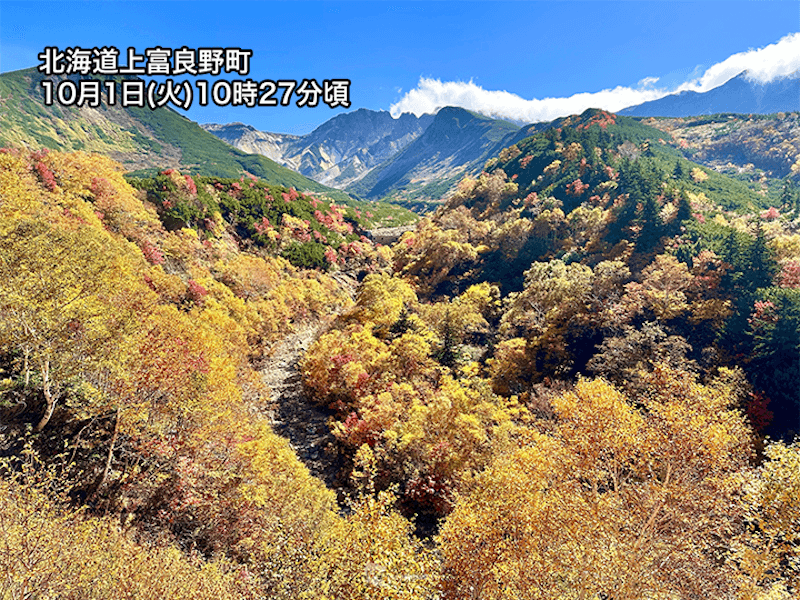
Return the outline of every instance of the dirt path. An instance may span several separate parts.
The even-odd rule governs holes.
[[[272,420],[274,432],[287,438],[300,459],[309,469],[313,475],[323,480],[330,489],[337,489],[336,475],[341,467],[339,459],[332,452],[335,442],[327,423],[333,413],[314,404],[304,391],[299,363],[303,354],[319,335],[324,327],[323,323],[301,327],[277,345],[261,372],[264,381],[272,391],[272,401],[266,412]]]

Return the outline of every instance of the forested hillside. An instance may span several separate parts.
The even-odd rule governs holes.
[[[0,587],[8,598],[209,598],[586,599],[699,598],[787,600],[800,594],[800,449],[792,439],[800,428],[800,246],[798,197],[790,186],[775,205],[756,182],[732,179],[684,159],[666,132],[603,111],[588,111],[518,138],[392,248],[376,246],[360,233],[375,216],[251,178],[192,177],[169,169],[152,178],[125,180],[118,164],[95,155],[5,150],[0,154],[0,389],[2,473],[0,504]],[[336,466],[335,492],[310,474],[267,411],[275,394],[261,370],[286,336],[311,326],[324,329],[300,361],[305,398],[327,412],[332,440],[315,459]],[[353,302],[341,282],[343,274],[360,282]]]
[[[729,175],[758,179],[765,184],[769,178],[800,180],[800,112],[780,112],[772,115],[752,115],[720,114],[701,117],[645,119],[643,123],[662,130],[670,134],[676,147],[687,157]]]
[[[77,598],[150,598],[359,597],[368,564],[385,565],[410,578],[426,567],[404,522],[382,498],[356,498],[347,518],[341,517],[333,494],[312,477],[261,412],[270,395],[257,368],[274,343],[303,322],[324,320],[348,305],[349,298],[323,270],[299,270],[275,254],[287,250],[292,260],[318,235],[342,242],[327,260],[344,266],[354,261],[378,269],[387,254],[360,240],[349,241],[352,225],[342,219],[340,209],[297,194],[251,182],[198,180],[169,171],[150,184],[155,205],[124,181],[119,165],[99,156],[6,150],[0,156],[2,251],[0,255],[0,348],[2,352],[2,482],[0,560],[2,597]],[[236,220],[236,227],[225,221],[210,199],[223,204]],[[309,211],[320,216],[312,227],[300,218]]]
[[[239,177],[244,173],[260,178],[270,183],[328,195],[338,201],[350,199],[347,195],[318,183],[263,156],[248,154],[230,146],[168,106],[152,110],[148,107],[130,106],[102,103],[98,106],[63,106],[58,103],[45,105],[42,83],[46,78],[57,83],[65,76],[45,76],[34,68],[0,74],[0,144],[65,151],[88,151],[101,153],[122,163],[128,171],[151,176],[169,168],[180,169],[186,173],[220,177]],[[125,76],[109,76],[108,80],[115,81],[119,98],[121,82]],[[71,75],[72,80],[79,81],[82,75]]]

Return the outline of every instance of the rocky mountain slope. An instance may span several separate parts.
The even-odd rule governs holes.
[[[369,198],[393,197],[397,199],[437,199],[443,197],[464,175],[478,172],[487,159],[495,155],[510,143],[513,136],[520,128],[510,122],[494,119],[456,107],[445,107],[439,111],[425,133],[392,158],[377,167],[356,183],[348,186],[347,190]]]
[[[364,176],[369,170],[395,154],[421,135],[433,119],[433,115],[424,115],[420,117],[407,113],[395,119],[388,112],[360,109],[353,112],[337,115],[305,136],[263,132],[242,123],[202,125],[204,129],[243,151],[261,154],[318,182],[338,188],[343,188]]]

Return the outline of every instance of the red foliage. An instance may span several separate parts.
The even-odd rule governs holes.
[[[776,307],[771,301],[756,301],[754,304],[754,310],[748,322],[755,330],[765,325],[777,322],[778,317],[775,311]]]
[[[263,234],[272,229],[271,224],[266,216],[263,216],[261,222],[255,222],[254,227],[259,234]]]
[[[768,407],[770,400],[767,396],[759,392],[755,392],[750,394],[745,406],[745,411],[750,422],[754,429],[759,433],[763,433],[772,421],[774,414]]]
[[[143,241],[141,248],[144,256],[147,261],[154,265],[164,264],[164,255],[157,246],[148,241]]]
[[[95,197],[96,201],[104,201],[114,194],[114,188],[104,177],[94,177],[90,185],[90,190]]]
[[[767,221],[771,221],[780,218],[780,212],[774,207],[772,207],[767,210],[761,213],[761,218]]]
[[[35,163],[35,168],[40,179],[43,184],[48,191],[54,192],[57,186],[56,180],[54,175],[47,165],[39,161]]]
[[[800,288],[800,261],[787,261],[783,265],[781,270],[777,277],[778,286],[785,288]]]
[[[191,176],[190,175],[186,175],[184,177],[187,185],[188,191],[194,196],[198,195],[197,194],[197,190],[196,185]]]
[[[579,178],[568,184],[567,184],[566,188],[567,194],[577,196],[581,195],[590,187],[589,184],[584,184]]]
[[[406,485],[405,496],[423,506],[431,508],[439,514],[447,514],[452,510],[454,501],[452,490],[452,483],[445,477],[438,473],[424,475],[420,474],[410,479]]]
[[[330,264],[335,264],[337,260],[337,255],[336,250],[328,246],[324,253],[324,257],[326,261]]]
[[[204,298],[208,295],[208,291],[201,285],[192,279],[191,278],[188,282],[186,297],[187,300],[195,304],[202,304]]]

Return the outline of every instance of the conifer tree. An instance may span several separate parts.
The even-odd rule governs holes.
[[[644,199],[638,212],[637,220],[639,225],[639,233],[636,242],[636,250],[640,252],[648,252],[656,248],[660,239],[664,233],[663,223],[659,213],[659,208],[655,198],[649,196]]]

